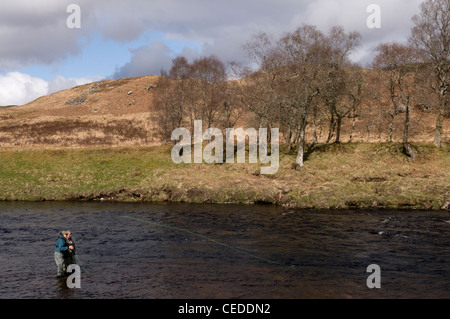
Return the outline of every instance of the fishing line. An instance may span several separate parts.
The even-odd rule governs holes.
[[[80,263],[79,256],[74,255],[73,257],[75,262],[75,264],[79,265],[86,273],[91,274],[90,272],[86,270],[84,266]]]
[[[120,218],[126,218],[145,223],[164,228],[182,232],[190,234],[196,236],[214,243],[225,247],[239,252],[257,259],[263,261],[280,266],[285,267],[294,267],[293,265],[291,266],[280,263],[276,261],[271,260],[258,256],[246,251],[219,241],[203,235],[193,232],[189,230],[177,227],[158,223],[142,219],[129,216],[120,216]]]

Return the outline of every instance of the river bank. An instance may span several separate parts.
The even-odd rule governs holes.
[[[450,145],[437,149],[430,144],[422,143],[414,144],[419,159],[413,161],[401,153],[401,145],[393,143],[353,143],[345,144],[317,145],[307,156],[304,168],[300,171],[292,169],[296,153],[281,150],[279,171],[273,175],[260,175],[260,164],[174,164],[170,158],[171,146],[103,148],[10,150],[0,150],[0,201],[142,201],[157,202],[162,201],[204,203],[241,203],[245,204],[260,203],[278,205],[294,209],[350,209],[357,208],[438,210],[447,208],[450,197]]]

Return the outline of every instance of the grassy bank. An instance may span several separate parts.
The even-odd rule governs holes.
[[[53,200],[106,200],[129,201],[173,201],[223,203],[270,203],[294,208],[337,209],[375,207],[379,208],[440,209],[444,203],[450,201],[450,146],[439,150],[429,144],[415,144],[419,157],[413,162],[402,154],[400,144],[371,144],[357,143],[335,145],[318,145],[308,156],[304,169],[300,171],[291,169],[296,153],[280,152],[280,170],[275,175],[261,175],[257,164],[227,164],[219,165],[197,164],[173,164],[170,155],[171,147],[66,149],[52,150],[0,151],[0,200],[21,200],[30,201]]]

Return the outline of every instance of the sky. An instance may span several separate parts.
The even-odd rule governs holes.
[[[257,32],[265,32],[276,37],[294,30],[304,24],[316,25],[322,32],[328,32],[331,26],[343,26],[347,32],[358,31],[361,35],[361,47],[351,58],[364,66],[372,61],[374,48],[380,43],[394,41],[406,44],[412,25],[411,17],[419,13],[420,0],[219,0],[14,0],[0,0],[0,105],[23,105],[41,96],[79,85],[99,80],[147,75],[160,74],[161,69],[170,69],[172,59],[182,54],[190,60],[204,56],[215,55],[226,63],[234,61],[246,63],[248,58],[243,46]],[[369,27],[367,21],[376,12],[367,10],[372,3],[380,8],[380,27]]]

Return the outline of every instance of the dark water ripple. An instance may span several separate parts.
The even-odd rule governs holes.
[[[450,298],[450,212],[370,211],[335,212],[289,211],[267,206],[162,204],[93,203],[0,203],[0,298],[287,298]],[[58,232],[63,229],[71,229],[78,248],[78,264],[82,266],[81,289],[68,289],[65,281],[56,279],[56,266],[53,259],[53,249]],[[381,268],[382,289],[368,289],[366,285],[368,274],[365,269],[371,264],[378,264]]]

